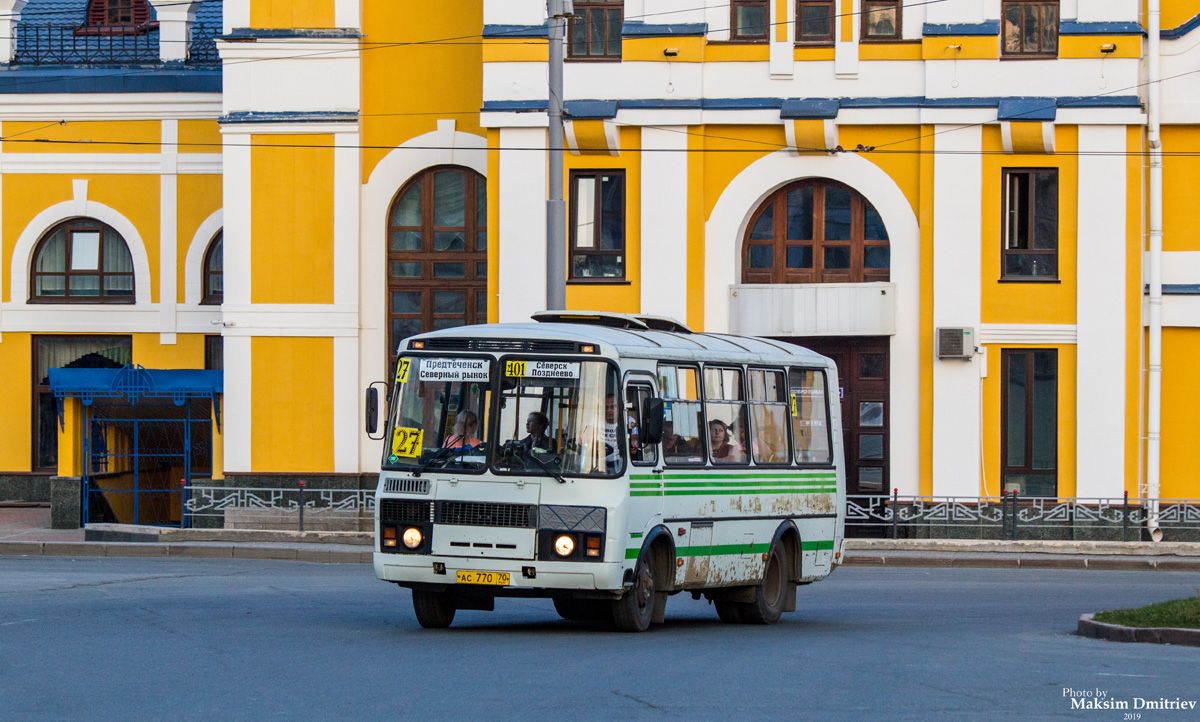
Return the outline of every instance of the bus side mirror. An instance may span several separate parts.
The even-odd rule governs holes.
[[[664,420],[664,404],[661,398],[650,397],[643,400],[642,409],[642,417],[639,432],[639,441],[644,445],[658,444],[662,441]]]
[[[372,436],[378,432],[378,412],[379,402],[378,389],[371,387],[366,390],[365,409],[365,424],[367,436]]]

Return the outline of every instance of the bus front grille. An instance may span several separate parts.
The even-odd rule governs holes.
[[[515,528],[534,528],[537,518],[537,505],[531,505],[457,501],[438,501],[436,505],[434,523],[464,526],[504,527]]]
[[[430,522],[433,515],[432,503],[427,501],[400,499],[383,499],[380,503],[380,521],[407,524]]]

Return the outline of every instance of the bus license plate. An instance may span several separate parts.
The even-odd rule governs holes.
[[[506,586],[510,584],[510,573],[502,572],[461,571],[461,570],[456,572],[456,582],[466,584],[493,585],[502,586]]]

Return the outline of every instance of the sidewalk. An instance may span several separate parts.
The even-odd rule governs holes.
[[[373,539],[371,533],[179,529],[110,524],[90,524],[87,530],[51,530],[49,507],[0,505],[0,555],[38,556],[183,557],[279,559],[331,563],[372,563]],[[1200,544],[1131,542],[926,540],[847,539],[844,562],[846,566],[993,568],[1172,571],[1200,572]]]

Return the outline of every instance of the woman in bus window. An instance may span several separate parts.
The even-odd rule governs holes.
[[[454,426],[454,434],[446,439],[443,448],[449,448],[469,450],[480,445],[482,441],[474,436],[478,423],[478,417],[473,411],[463,410],[457,414]]]
[[[714,419],[709,422],[710,432],[710,445],[714,463],[739,463],[743,460],[744,454],[737,444],[731,442],[729,427],[722,420]]]

